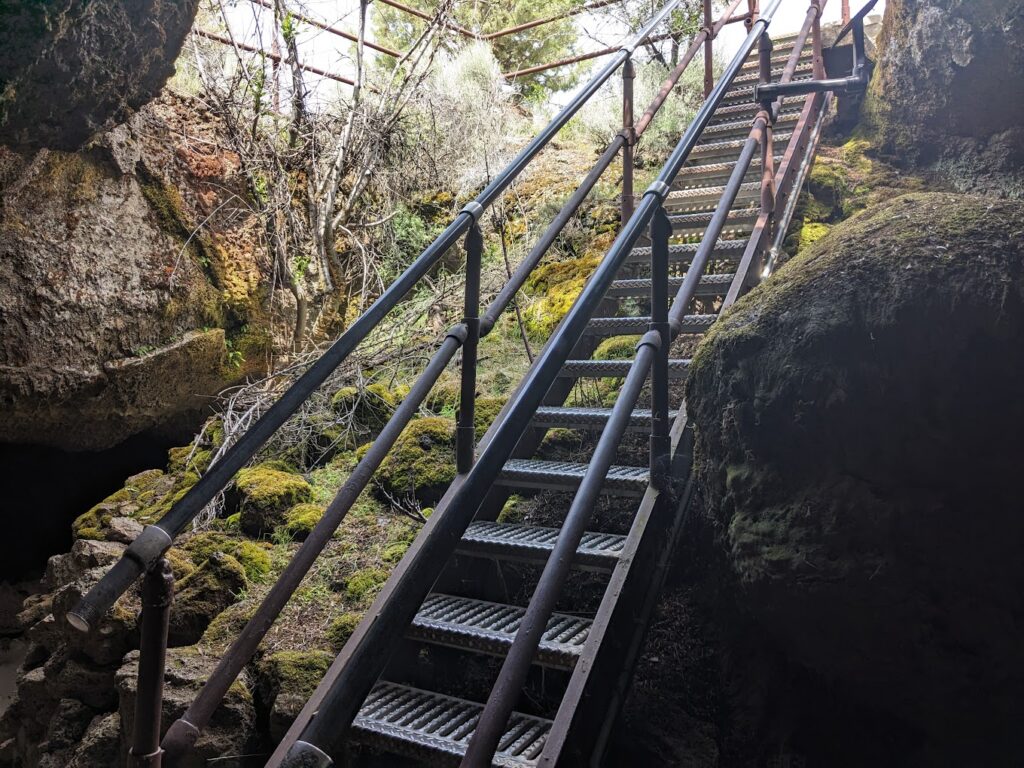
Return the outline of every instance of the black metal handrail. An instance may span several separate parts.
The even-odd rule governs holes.
[[[372,621],[351,637],[315,696],[298,716],[304,724],[300,737],[290,744],[284,741],[272,757],[269,765],[331,765],[330,753],[340,743],[393,649],[474,516],[495,477],[526,430],[535,411],[584,332],[584,328],[637,241],[667,197],[671,183],[690,154],[746,58],[766,28],[782,0],[773,0],[764,14],[754,22],[743,44],[648,190],[528,374],[471,471],[464,476],[451,495],[446,511],[435,514],[404,570],[391,576],[388,601],[371,607]]]

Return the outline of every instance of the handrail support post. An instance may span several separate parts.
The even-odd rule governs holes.
[[[463,321],[467,329],[467,335],[462,349],[460,395],[456,437],[456,469],[459,474],[469,473],[475,459],[475,409],[478,342],[480,335],[480,322],[479,315],[483,238],[478,222],[474,221],[466,236],[464,246],[466,253],[466,277]]]
[[[764,118],[764,127],[761,138],[761,153],[762,173],[760,197],[761,214],[766,216],[767,223],[764,235],[765,242],[758,249],[759,261],[763,261],[764,247],[771,242],[774,217],[776,190],[775,185],[774,148],[773,132],[774,110],[771,101],[766,100],[761,102],[761,114]],[[771,57],[774,46],[768,34],[763,34],[759,42],[759,83],[763,85],[771,82],[772,65]],[[761,263],[754,270],[755,275],[761,275]]]
[[[668,486],[668,474],[671,445],[670,437],[668,365],[671,336],[668,314],[669,295],[668,291],[669,242],[673,227],[663,205],[659,204],[654,213],[651,223],[651,321],[649,329],[659,334],[661,342],[653,360],[651,378],[652,423],[650,441],[650,472],[652,485],[659,490],[665,490]]]
[[[713,40],[715,36],[712,12],[712,4],[711,0],[703,0],[703,17],[705,37],[704,46],[704,98],[707,99],[714,87],[713,58]]]
[[[823,43],[821,27],[821,17],[822,13],[821,0],[811,0],[811,7],[816,10],[812,26],[812,32],[813,72],[815,80],[821,80],[825,78],[826,74],[824,65],[823,50]],[[848,23],[849,9],[848,0],[844,0],[844,25]]]
[[[622,149],[622,188],[620,224],[624,226],[634,212],[634,149],[637,138],[634,121],[634,91],[635,67],[631,56],[624,61],[622,76],[623,80],[623,135],[624,141]]]
[[[174,580],[170,565],[165,557],[160,557],[145,576],[142,587],[142,606],[140,650],[132,744],[129,754],[129,767],[134,768],[161,768],[163,755],[160,743],[162,701],[170,612],[173,596]]]

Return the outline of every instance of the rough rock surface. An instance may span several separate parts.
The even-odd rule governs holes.
[[[26,158],[0,148],[0,400],[5,414],[0,441],[44,443],[69,450],[100,450],[146,430],[174,430],[180,421],[194,427],[194,415],[208,403],[207,397],[246,373],[265,367],[268,331],[263,321],[258,226],[246,205],[236,154],[224,148],[216,121],[190,100],[166,94],[89,150],[73,153],[44,150]]]
[[[127,3],[110,0],[60,0],[42,3],[24,0],[0,3],[0,144],[75,150],[95,132],[116,125],[155,96],[174,70],[174,62],[197,11],[198,0],[149,0]]]
[[[1024,633],[1013,617],[1024,611],[1024,571],[1019,554],[1024,541],[1018,474],[1023,458],[1024,408],[1017,392],[1024,368],[1024,204],[946,194],[911,194],[868,209],[835,229],[741,301],[711,332],[697,353],[687,388],[688,405],[697,429],[697,468],[710,512],[705,519],[740,608],[796,668],[825,682],[832,696],[845,696],[899,728],[903,765],[1009,764],[1006,757],[1020,754],[1017,730],[1024,705]]]
[[[1024,195],[1024,93],[1018,84],[1024,79],[1024,2],[1020,0],[888,0],[879,46],[879,61],[866,106],[869,120],[878,132],[883,148],[906,163],[937,167],[957,182],[958,188],[998,192],[1019,197]]]

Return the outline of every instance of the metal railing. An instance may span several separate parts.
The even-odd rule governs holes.
[[[139,692],[132,758],[136,765],[161,766],[164,749],[172,759],[188,751],[286,603],[456,352],[462,350],[462,381],[457,433],[457,465],[461,477],[472,475],[475,448],[473,422],[477,340],[488,333],[617,154],[630,152],[699,48],[710,43],[741,0],[734,0],[718,23],[700,31],[683,60],[666,79],[658,95],[636,126],[632,125],[631,97],[625,124],[482,317],[478,318],[482,237],[478,222],[482,214],[621,65],[629,83],[633,50],[653,38],[652,33],[682,0],[670,0],[582,89],[442,233],[210,469],[161,520],[147,527],[126,550],[121,558],[67,615],[74,629],[88,632],[141,575],[145,575]],[[158,743],[160,703],[168,617],[173,591],[164,556],[176,538],[265,443],[459,239],[465,235],[467,271],[464,321],[453,327],[377,439],[336,495],[318,524],[295,553],[250,620],[227,651],[191,706],[170,728],[162,743]],[[632,203],[632,190],[623,196],[623,206]]]
[[[270,761],[271,766],[329,765],[368,692],[379,677],[394,648],[482,503],[491,483],[527,429],[531,419],[640,236],[654,223],[654,270],[663,277],[667,241],[663,205],[671,185],[754,46],[759,42],[781,0],[773,0],[763,15],[752,14],[751,31],[664,166],[524,380],[470,472],[453,483],[444,512],[435,512],[398,573],[394,574],[370,610],[371,619],[354,633]],[[655,365],[654,410],[665,415],[655,419],[652,437],[652,466],[656,483],[662,471],[667,402],[665,375],[669,342],[682,330],[682,321],[745,174],[771,120],[766,109],[759,113],[722,198],[669,312],[662,292],[653,294],[652,328],[638,344],[638,352],[556,544],[472,739],[462,766],[489,765],[525,676],[571,560],[566,554],[574,552],[614,453],[649,370]],[[667,280],[654,278],[655,291],[664,292]]]

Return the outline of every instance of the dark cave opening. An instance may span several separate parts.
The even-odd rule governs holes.
[[[72,544],[71,525],[75,518],[121,487],[127,477],[147,469],[162,468],[166,465],[168,449],[176,444],[165,435],[139,434],[110,449],[92,452],[73,452],[46,446],[27,444],[0,444],[0,485],[4,490],[0,508],[0,518],[4,523],[3,534],[0,538],[0,581],[23,581],[40,577],[50,556],[66,552]]]

